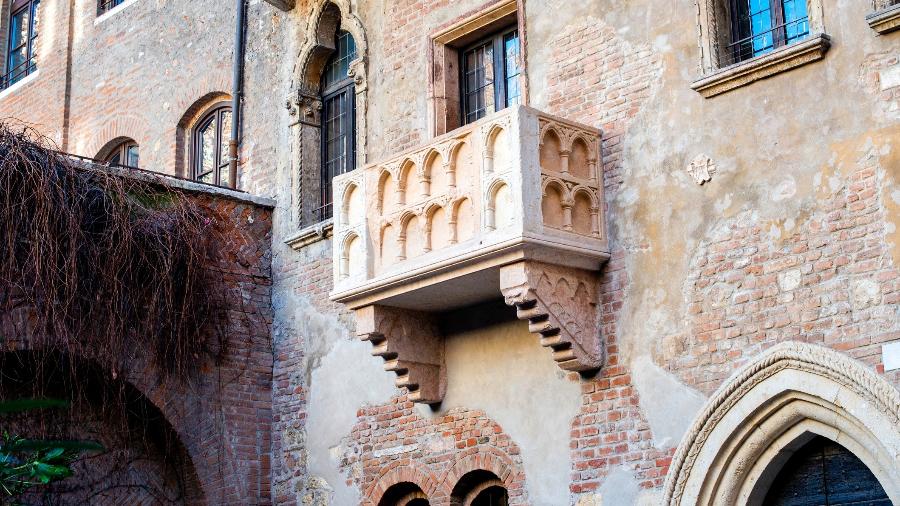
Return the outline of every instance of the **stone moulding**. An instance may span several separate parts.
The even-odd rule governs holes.
[[[830,46],[830,37],[823,33],[811,35],[806,39],[754,58],[722,69],[702,77],[691,84],[691,88],[700,93],[704,98],[709,98],[791,69],[822,59]]]
[[[872,13],[866,16],[866,21],[873,30],[880,34],[885,34],[900,29],[900,3]]]
[[[597,324],[596,292],[597,274],[589,271],[526,261],[502,267],[500,271],[501,291],[507,304],[516,308],[519,319],[528,320],[530,332],[538,334],[542,345],[552,349],[554,359],[563,370],[584,372],[599,369],[603,364],[603,349]]]
[[[295,0],[263,0],[275,7],[283,11],[289,11],[293,9],[295,5]]]
[[[845,446],[862,460],[876,476],[894,502],[900,501],[900,393],[883,378],[850,357],[825,347],[797,342],[785,342],[772,347],[754,361],[740,369],[715,392],[682,440],[673,458],[666,480],[663,505],[759,504],[780,468],[793,451],[816,434],[825,436]]]
[[[361,339],[372,343],[373,347],[372,355],[381,357],[385,362],[385,370],[397,374],[396,384],[397,388],[406,388],[409,392],[409,399],[414,402],[433,404],[442,400],[446,387],[443,338],[433,316],[427,313],[375,305],[371,305],[356,310],[357,334]]]
[[[330,298],[357,311],[362,337],[376,344],[376,354],[384,357],[417,402],[438,403],[443,395],[443,338],[436,327],[417,333],[399,333],[401,341],[418,342],[430,352],[391,342],[396,331],[382,329],[391,319],[379,315],[403,314],[411,326],[414,319],[433,323],[441,314],[504,297],[548,348],[564,371],[596,370],[603,364],[596,312],[596,274],[609,256],[598,130],[526,107],[514,106],[436,138],[423,145],[336,177],[333,185],[335,209],[333,261],[334,288]]]

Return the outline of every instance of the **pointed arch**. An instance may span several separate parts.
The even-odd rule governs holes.
[[[669,505],[760,504],[773,479],[792,452],[815,435],[826,437],[850,450],[871,470],[894,503],[900,503],[900,393],[883,378],[850,357],[825,347],[797,342],[777,344],[737,372],[719,388],[696,419],[676,451],[666,482],[664,503]]]
[[[322,163],[320,150],[307,147],[320,145],[322,138],[321,124],[323,114],[327,113],[320,88],[323,71],[335,50],[335,35],[340,32],[347,32],[352,37],[357,57],[348,63],[348,77],[352,78],[351,92],[355,95],[352,128],[355,132],[352,153],[349,164],[351,168],[365,165],[367,158],[367,81],[368,44],[365,31],[354,6],[355,2],[348,0],[315,0],[307,20],[306,33],[294,69],[290,96],[286,104],[289,114],[294,117],[292,139],[298,172],[292,175],[292,191],[298,206],[292,216],[303,227],[323,220],[323,211],[329,205],[318,201],[331,200],[322,197]]]

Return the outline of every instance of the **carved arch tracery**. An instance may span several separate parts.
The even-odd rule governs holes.
[[[852,452],[869,467],[894,503],[900,503],[900,393],[885,379],[848,356],[825,347],[797,342],[787,342],[775,346],[738,371],[716,391],[682,440],[673,459],[666,482],[664,505],[760,504],[773,477],[792,451],[812,435],[820,435],[833,440]]]
[[[314,220],[311,209],[303,201],[315,198],[319,175],[319,141],[322,104],[319,92],[321,78],[324,67],[334,50],[334,38],[337,30],[345,30],[353,36],[358,57],[349,64],[349,76],[354,79],[356,99],[356,145],[357,161],[359,165],[365,164],[367,159],[367,123],[368,45],[365,31],[352,2],[348,0],[318,0],[309,17],[305,35],[305,42],[299,54],[290,96],[286,103],[287,112],[295,118],[291,126],[299,130],[293,133],[292,140],[296,145],[292,152],[296,154],[295,171],[292,175],[295,199],[299,204],[294,217],[303,226],[310,225]]]

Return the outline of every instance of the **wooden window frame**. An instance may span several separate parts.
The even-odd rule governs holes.
[[[468,109],[469,91],[467,85],[467,69],[466,58],[469,53],[487,45],[492,45],[492,63],[494,70],[493,92],[495,108],[494,112],[509,107],[508,86],[507,63],[505,47],[506,37],[514,33],[518,41],[520,54],[521,52],[521,38],[518,31],[518,24],[511,24],[497,30],[459,50],[459,95],[460,99],[459,116],[460,125],[464,125],[481,119],[484,115],[476,117],[470,120]]]
[[[518,29],[521,64],[519,79],[520,95],[520,103],[527,106],[529,102],[528,83],[527,34],[525,22],[525,2],[521,0],[502,0],[463,15],[441,27],[431,35],[431,42],[428,46],[428,59],[430,63],[428,97],[429,133],[431,137],[442,135],[462,126],[461,74],[460,51],[485,35],[516,24]]]
[[[219,186],[227,186],[222,184],[222,169],[228,170],[228,154],[223,148],[223,140],[227,140],[230,132],[223,131],[222,122],[222,116],[224,112],[232,113],[230,102],[218,102],[207,109],[195,124],[191,130],[190,174],[192,179],[199,182]],[[200,155],[201,151],[200,147],[201,139],[200,132],[213,120],[217,121],[216,132],[214,177],[212,182],[201,181],[199,177],[204,174],[199,173],[201,160]]]
[[[139,145],[132,139],[126,139],[118,144],[104,157],[103,162],[112,166],[127,168],[138,168],[139,163],[134,165],[121,162],[123,161],[128,162],[128,153],[131,148],[139,149]],[[112,163],[113,159],[118,156],[120,161],[117,163]]]

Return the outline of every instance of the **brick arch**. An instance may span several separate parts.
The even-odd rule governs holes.
[[[127,374],[119,376],[88,356],[81,354],[69,355],[53,351],[48,352],[41,347],[32,345],[31,339],[16,339],[12,347],[0,352],[0,363],[9,360],[16,360],[27,368],[38,367],[43,360],[49,360],[70,369],[72,374],[82,378],[93,378],[88,384],[97,379],[95,374],[99,374],[103,382],[101,388],[121,388],[131,393],[129,402],[145,403],[157,411],[162,418],[161,426],[155,425],[157,429],[174,436],[176,444],[180,449],[186,459],[184,469],[189,473],[190,481],[182,484],[187,487],[182,491],[187,493],[193,486],[199,496],[193,499],[203,502],[214,496],[214,482],[201,474],[201,467],[195,464],[203,461],[205,456],[197,453],[196,445],[191,445],[183,429],[191,422],[183,413],[177,413],[173,409],[182,394],[174,391],[161,388],[159,383],[150,381],[151,367],[131,369]],[[137,394],[136,400],[132,395]],[[78,387],[72,385],[73,390]]]
[[[102,127],[94,133],[84,145],[76,145],[75,154],[95,158],[99,157],[104,150],[108,148],[113,141],[120,141],[128,138],[134,140],[140,147],[152,142],[146,128],[147,122],[142,118],[135,115],[127,114],[117,116],[109,121],[105,121]]]
[[[417,486],[430,498],[433,496],[437,487],[437,482],[432,474],[403,463],[401,460],[386,468],[368,489],[363,500],[363,504],[367,506],[377,506],[380,502],[387,491],[392,487],[398,484],[405,483],[411,483]]]
[[[513,485],[518,482],[524,483],[524,471],[520,470],[509,455],[498,449],[489,447],[461,453],[457,455],[452,463],[441,478],[440,482],[434,495],[435,499],[442,501],[449,501],[456,485],[465,475],[474,471],[489,471],[498,477],[510,494],[511,500],[514,495],[523,493],[521,488],[516,489]]]

